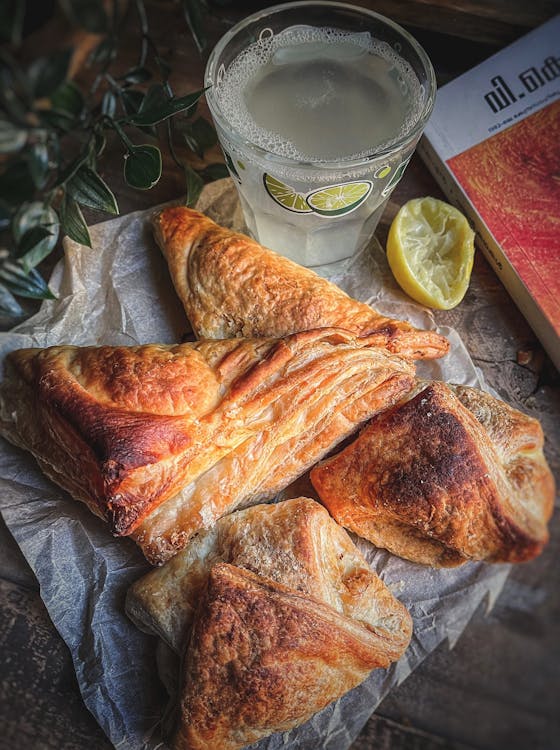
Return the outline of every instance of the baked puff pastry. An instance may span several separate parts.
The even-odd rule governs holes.
[[[186,547],[163,566],[148,573],[132,585],[127,594],[126,612],[141,630],[158,635],[178,653],[182,654],[190,636],[192,621],[210,570],[218,563],[226,562],[281,584],[330,606],[340,614],[360,622],[379,635],[387,647],[387,658],[399,658],[410,640],[411,620],[406,608],[396,600],[377,575],[370,570],[365,560],[344,529],[333,520],[323,506],[311,498],[299,497],[274,504],[258,505],[232,513],[218,520],[212,529],[201,532]]]
[[[433,382],[419,385],[419,391],[370,421],[356,440],[338,454],[315,467],[311,473],[311,480],[321,500],[339,523],[373,543],[409,560],[434,566],[455,566],[470,560],[485,560],[491,562],[519,562],[531,559],[540,553],[548,538],[547,523],[552,511],[554,495],[554,480],[543,455],[543,433],[539,423],[488,394],[473,388]]]
[[[389,352],[415,359],[440,357],[447,353],[449,346],[447,339],[433,331],[418,330],[408,323],[384,317],[369,306],[351,298],[335,285],[315,273],[268,249],[246,236],[221,227],[203,214],[184,206],[164,209],[154,220],[155,237],[167,261],[174,285],[197,338],[222,338],[252,336],[279,336],[320,327],[342,327],[359,336],[367,336]]]
[[[34,454],[45,473],[107,521],[114,535],[129,535],[138,543],[149,561],[159,565],[183,547],[195,533],[210,526],[221,516],[243,504],[247,505],[273,496],[312,465],[365,420],[395,401],[412,386],[412,365],[378,350],[367,338],[354,339],[346,330],[324,329],[277,339],[205,341],[175,346],[99,347],[58,346],[43,350],[19,350],[8,354],[6,372],[0,391],[0,426],[3,436]]]
[[[185,657],[178,727],[172,744],[173,750],[237,750],[273,733],[292,729],[363,681],[373,669],[386,666],[403,652],[402,644],[395,646],[383,634],[338,612],[331,606],[275,581],[259,576],[248,570],[224,562],[212,566],[195,618],[192,635]]]

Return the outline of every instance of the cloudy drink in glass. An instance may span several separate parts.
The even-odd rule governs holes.
[[[429,75],[422,77],[403,54],[404,32],[378,15],[342,4],[305,2],[276,7],[251,17],[230,32],[214,51],[207,68],[208,101],[231,174],[236,181],[248,230],[263,244],[307,266],[320,266],[348,257],[365,244],[372,235],[387,198],[406,167],[431,108],[433,96],[433,72],[420,48],[417,63]]]

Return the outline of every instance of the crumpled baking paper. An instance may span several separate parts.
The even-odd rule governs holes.
[[[83,699],[115,747],[121,750],[154,750],[165,747],[159,727],[168,697],[159,679],[156,662],[157,639],[138,631],[123,612],[127,587],[150,568],[132,540],[112,538],[103,522],[42,475],[33,458],[0,438],[0,511],[40,583],[40,593],[54,624],[70,649]],[[14,348],[68,343],[82,345],[107,344],[176,343],[188,335],[189,326],[172,287],[164,261],[151,236],[150,211],[141,211],[91,227],[92,250],[65,239],[65,258],[54,270],[50,284],[58,299],[44,303],[37,314],[11,332],[0,335],[0,358]],[[437,570],[407,562],[355,538],[371,565],[398,598],[409,608],[414,621],[414,637],[404,657],[387,670],[375,670],[363,684],[313,717],[309,722],[293,731],[275,734],[257,744],[258,750],[283,748],[347,750],[383,697],[444,640],[453,645],[482,601],[490,608],[504,585],[510,566],[469,563],[457,569]],[[408,300],[396,287],[379,244],[373,241],[368,248],[347,262],[322,271],[354,297],[370,303],[382,312],[427,328],[435,328],[431,313]],[[442,360],[418,364],[419,376],[485,387],[456,330],[440,329],[451,340],[451,353]],[[225,180],[206,186],[197,207],[219,222],[241,230],[243,222],[233,182]],[[304,478],[282,495],[313,494]]]

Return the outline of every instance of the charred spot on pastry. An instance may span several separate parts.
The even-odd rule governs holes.
[[[551,512],[554,485],[551,473],[542,454],[539,423],[484,392],[432,381],[416,389],[397,404],[371,419],[354,443],[313,470],[311,479],[322,501],[340,523],[374,543],[410,560],[437,565],[456,565],[469,559],[517,562],[533,558],[541,551],[548,538],[546,524]],[[528,456],[527,447],[539,449]]]
[[[465,427],[441,403],[438,395],[433,386],[429,386],[407,402],[373,419],[367,429],[387,433],[396,448],[389,463],[384,469],[381,481],[375,482],[381,503],[385,505],[398,505],[401,513],[407,510],[413,515],[419,504],[428,505],[443,492],[453,493],[456,489],[475,484],[484,478],[485,470],[472,439]],[[456,496],[457,501],[466,500],[464,496]]]

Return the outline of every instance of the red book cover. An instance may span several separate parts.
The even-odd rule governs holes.
[[[533,298],[550,320],[556,332],[560,337],[560,100],[556,102],[475,146],[448,160],[447,164],[484,221]]]
[[[443,87],[438,93],[435,109],[418,150],[451,201],[457,203],[473,222],[481,248],[502,279],[509,292],[535,330],[556,366],[560,368],[560,19],[559,15],[467,73]]]

